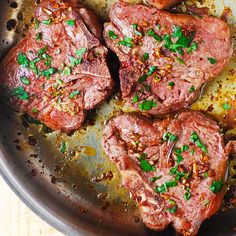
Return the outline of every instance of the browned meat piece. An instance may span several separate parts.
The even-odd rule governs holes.
[[[141,213],[144,224],[148,227],[154,230],[162,230],[170,224],[180,233],[184,235],[196,235],[200,226],[203,221],[211,216],[220,208],[224,193],[222,186],[225,178],[228,155],[228,150],[226,151],[220,129],[216,122],[199,112],[191,111],[179,113],[177,118],[158,121],[153,123],[147,120],[138,117],[134,115],[121,115],[111,120],[106,126],[103,133],[102,145],[106,153],[116,165],[121,173],[123,185],[128,188],[137,203]]]
[[[73,130],[81,126],[85,118],[87,111],[94,108],[105,100],[111,92],[113,87],[113,81],[109,72],[106,61],[107,57],[107,49],[102,45],[101,40],[102,30],[95,15],[86,9],[73,2],[57,0],[51,0],[49,1],[43,1],[38,7],[35,14],[35,24],[30,30],[25,38],[14,48],[9,53],[0,66],[0,83],[2,88],[4,86],[10,100],[17,110],[24,112],[46,124],[49,127],[55,130],[59,129],[65,131]]]
[[[182,0],[144,0],[145,3],[152,5],[159,9],[167,9],[179,3]]]
[[[232,46],[230,40],[230,31],[226,23],[221,20],[211,16],[204,15],[200,17],[181,14],[174,14],[159,10],[153,7],[141,5],[130,5],[123,2],[119,2],[112,7],[110,14],[111,23],[105,24],[104,37],[106,42],[110,49],[114,51],[118,56],[121,63],[120,72],[121,87],[122,97],[126,99],[129,105],[136,109],[152,114],[162,114],[178,110],[189,105],[199,96],[202,85],[213,77],[218,75],[229,61],[232,51]]]

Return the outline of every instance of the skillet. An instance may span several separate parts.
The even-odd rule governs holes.
[[[67,134],[57,131],[53,132],[44,126],[24,115],[15,112],[1,103],[0,108],[0,173],[17,195],[35,212],[43,219],[62,232],[67,235],[148,235],[172,236],[176,234],[171,227],[162,232],[155,232],[147,229],[141,222],[138,210],[134,201],[130,200],[129,193],[120,184],[120,177],[116,168],[103,153],[100,143],[101,135],[101,130],[105,122],[112,116],[119,113],[121,106],[123,111],[128,111],[117,98],[118,90],[105,104],[90,113],[88,120],[83,128],[75,132]],[[230,63],[222,74],[203,88],[201,98],[192,105],[192,109],[204,111],[217,120],[225,132],[226,140],[231,139],[235,136],[236,123],[234,119],[236,106],[233,102],[235,98],[236,80],[232,69],[236,68],[236,54],[234,53]],[[28,0],[20,0],[13,2],[1,0],[0,15],[0,58],[4,57],[11,47],[15,46],[20,39],[26,34],[31,23],[35,5],[40,1]],[[202,225],[199,235],[213,236],[217,235],[230,236],[236,235],[236,208],[232,208],[220,212]],[[233,37],[236,36],[236,28],[233,24],[236,20],[236,12],[227,12],[228,7],[236,10],[235,1],[228,1],[227,5],[223,5],[223,1],[212,1],[204,1],[204,6],[209,8],[211,13],[220,16],[222,12],[230,25]],[[107,19],[107,13],[114,0],[86,0],[84,4],[95,11],[103,19]],[[225,111],[222,107],[224,103],[231,104],[232,109]],[[66,145],[66,152],[62,152],[61,148]]]

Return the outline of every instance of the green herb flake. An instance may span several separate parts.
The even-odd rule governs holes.
[[[166,211],[168,211],[173,214],[177,211],[177,205],[175,205],[171,208],[166,208]]]
[[[64,72],[64,75],[70,76],[71,74],[71,68],[67,66],[64,68],[63,74]]]
[[[80,49],[75,52],[75,53],[77,57],[82,57],[84,53],[85,53],[87,49],[86,48],[82,48]]]
[[[175,175],[177,173],[178,167],[179,166],[174,166],[176,167],[172,167],[169,172],[170,175]]]
[[[40,32],[36,34],[35,39],[38,40],[42,40],[42,32]]]
[[[207,60],[212,64],[216,64],[217,62],[217,60],[215,58],[207,57]]]
[[[67,143],[63,141],[60,146],[59,149],[59,150],[61,153],[65,153],[67,148]]]
[[[157,186],[155,190],[155,191],[159,193],[163,193],[168,192],[169,188],[171,188],[177,186],[177,184],[176,180],[172,180],[174,181],[168,181],[160,186]]]
[[[223,187],[223,183],[219,181],[214,181],[210,186],[210,190],[215,194],[221,191],[222,187]]]
[[[150,76],[159,68],[156,66],[150,66],[147,73],[148,76]]]
[[[32,113],[37,113],[38,111],[38,109],[36,108],[32,108],[31,112],[32,110]]]
[[[226,110],[227,110],[231,109],[231,107],[228,103],[224,103],[223,105],[223,109]]]
[[[28,67],[30,62],[31,61],[27,58],[26,54],[25,54],[21,52],[20,52],[17,59],[19,65],[22,65],[24,67]]]
[[[182,59],[177,57],[176,59],[175,57],[175,61],[180,64],[185,64],[185,63]]]
[[[147,32],[147,35],[153,37],[156,41],[161,42],[163,40],[162,37],[157,34],[156,33],[153,29],[149,29]]]
[[[182,35],[182,28],[179,26],[175,26],[174,24],[173,29],[172,37],[176,38],[174,37],[181,37]]]
[[[42,71],[42,75],[48,79],[49,79],[51,75],[55,74],[57,71],[57,69],[53,67],[50,68]]]
[[[192,51],[196,51],[198,48],[198,43],[197,42],[193,42],[190,46],[190,47],[185,50],[189,53],[191,53]]]
[[[150,182],[154,182],[162,178],[162,176],[156,176],[149,179]]]
[[[195,87],[192,85],[188,91],[190,93],[194,92],[195,91]]]
[[[73,27],[75,24],[75,20],[71,19],[70,19],[66,21],[66,23],[68,26]]]
[[[35,19],[35,29],[38,30],[39,29],[39,25],[40,23],[38,19]]]
[[[207,172],[204,173],[204,178],[205,178],[209,177],[209,173]]]
[[[205,153],[206,153],[208,152],[206,147],[200,140],[197,134],[195,133],[197,132],[192,132],[190,136],[190,139],[188,139],[192,142],[198,147]]]
[[[43,20],[42,23],[46,25],[50,25],[52,23],[52,19],[50,18],[46,20]]]
[[[169,138],[170,142],[175,142],[177,139],[177,137],[173,134],[171,134]]]
[[[118,42],[120,45],[126,46],[130,48],[132,48],[133,44],[133,39],[125,36],[126,37],[122,38],[124,39]]]
[[[156,169],[156,167],[155,166],[151,166],[148,161],[144,159],[145,160],[141,160],[140,162],[140,166],[141,168],[144,172],[155,171]]]
[[[138,104],[139,109],[143,111],[151,110],[153,108],[157,107],[157,103],[152,100],[148,101],[144,99],[142,103]]]
[[[27,100],[29,99],[29,95],[28,92],[26,92],[23,86],[20,86],[16,88],[11,91],[11,95],[14,96],[15,96],[22,100]]]
[[[144,53],[143,56],[143,61],[147,61],[149,58],[149,54],[148,53]]]
[[[114,32],[110,30],[109,32],[108,30],[108,36],[113,39],[117,39],[118,37]]]
[[[137,30],[138,26],[137,24],[134,24],[132,25],[135,35],[140,36],[142,36],[142,33]]]
[[[137,94],[136,93],[133,97],[132,102],[135,103],[139,101],[139,98]]]
[[[160,30],[161,29],[161,25],[159,24],[157,24],[156,27],[157,30]]]
[[[191,149],[190,154],[193,155],[194,155],[195,151],[194,149]]]
[[[181,148],[182,153],[183,152],[186,152],[189,148],[189,146],[187,145],[183,145]]]
[[[29,85],[30,84],[30,80],[25,76],[23,76],[20,78],[22,83],[26,85]]]
[[[80,91],[76,90],[74,90],[74,91],[70,93],[69,98],[71,99],[75,97],[79,94],[80,94]]]
[[[188,191],[187,190],[184,194],[184,200],[186,200],[186,201],[190,199],[191,197],[191,193]]]
[[[169,81],[171,82],[168,82],[168,86],[172,88],[176,85],[175,84],[173,81]]]

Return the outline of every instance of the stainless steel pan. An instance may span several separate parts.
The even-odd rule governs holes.
[[[85,127],[69,135],[58,131],[52,132],[42,125],[22,114],[17,113],[1,104],[0,109],[0,171],[3,177],[19,197],[34,211],[43,219],[67,235],[141,235],[175,235],[174,229],[169,228],[162,232],[156,233],[145,228],[139,218],[139,213],[134,201],[129,198],[129,194],[120,184],[120,177],[117,170],[104,154],[100,144],[101,132],[104,122],[121,110],[128,111],[117,98],[117,92],[112,98],[99,108],[91,112]],[[235,102],[236,80],[236,75],[233,70],[236,69],[236,55],[234,54],[230,64],[224,71],[222,75],[204,87],[201,98],[191,108],[206,111],[218,121],[224,130],[227,139],[234,137],[236,126],[235,116],[236,106]],[[33,13],[37,0],[18,0],[17,4],[6,0],[1,0],[0,7],[0,54],[1,58],[26,34],[32,20]],[[216,235],[231,236],[236,235],[236,214],[236,208],[222,211],[202,225],[199,235],[216,236]],[[84,4],[93,9],[105,20],[107,13],[114,0],[85,0]],[[211,13],[220,16],[224,9],[223,4],[235,11],[236,7],[236,1],[226,1],[216,0],[214,1],[203,1],[205,6],[209,8]],[[232,35],[236,37],[236,28],[232,23],[236,22],[236,14],[231,12],[228,16],[228,22],[231,23]],[[230,104],[232,108],[228,111],[224,111],[222,107],[224,103]],[[186,10],[184,4],[182,10]]]

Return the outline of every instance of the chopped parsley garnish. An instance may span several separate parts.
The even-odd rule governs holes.
[[[147,75],[150,76],[156,71],[158,67],[156,66],[150,66],[148,70]]]
[[[118,37],[114,32],[110,30],[109,32],[108,30],[108,36],[113,39],[117,39]]]
[[[35,29],[39,29],[39,25],[40,23],[38,19],[35,19]]]
[[[26,54],[25,54],[21,52],[20,52],[17,59],[18,60],[18,64],[24,66],[24,67],[28,67],[30,62],[31,61],[27,58]]]
[[[41,72],[43,76],[44,76],[48,79],[49,79],[51,75],[55,74],[57,71],[57,69],[53,67],[50,68],[45,70],[44,70]]]
[[[189,148],[189,146],[188,145],[184,145],[181,147],[181,151],[184,152],[188,150]]]
[[[165,142],[169,140],[171,141],[169,142],[175,142],[177,139],[177,137],[173,134],[169,132],[166,132],[163,136],[163,141]]]
[[[139,109],[143,111],[151,110],[153,108],[157,107],[157,103],[152,100],[148,101],[145,99],[144,99],[142,103],[138,104]]]
[[[136,24],[131,25],[133,26],[133,28],[135,35],[140,36],[142,36],[142,33],[137,30],[138,25]]]
[[[147,32],[147,35],[153,37],[156,41],[161,42],[163,40],[162,37],[157,34],[156,33],[153,29],[149,29]]]
[[[88,49],[84,48],[80,48],[82,49],[77,50],[75,53],[77,57],[79,57],[83,56],[83,55],[86,51]]]
[[[141,76],[140,76],[138,80],[138,83],[142,83],[149,77],[147,76],[149,75],[145,74]]]
[[[188,191],[187,190],[184,194],[184,200],[189,200],[191,197],[191,193]]]
[[[68,75],[71,75],[71,68],[67,66],[64,68],[64,73],[63,71],[64,75],[70,76]]]
[[[140,161],[140,165],[141,169],[145,172],[154,171],[156,170],[156,167],[155,166],[151,166],[147,160],[144,159]]]
[[[206,153],[208,152],[206,147],[200,140],[196,132],[192,132],[192,134],[190,136],[190,141],[192,142],[198,147],[205,153]]]
[[[191,149],[190,154],[193,155],[194,155],[195,151],[194,149]]]
[[[207,60],[212,64],[216,64],[217,62],[218,61],[214,58],[208,57]]]
[[[52,23],[52,19],[50,18],[46,20],[43,20],[42,23],[46,25],[50,25]]]
[[[185,63],[182,59],[177,57],[176,59],[175,57],[175,61],[180,64],[185,64]]]
[[[176,85],[175,84],[173,81],[169,81],[171,82],[168,82],[168,86],[172,88]]]
[[[182,35],[182,28],[179,26],[175,26],[174,24],[173,29],[172,37],[176,38],[177,37],[181,37]]]
[[[135,103],[139,101],[139,98],[137,94],[136,93],[133,97],[132,102]]]
[[[42,40],[42,32],[40,32],[36,34],[35,39],[38,40]]]
[[[162,178],[162,176],[156,176],[149,179],[150,182],[154,182]]]
[[[70,19],[66,21],[66,24],[69,26],[73,27],[75,24],[75,20],[71,19]]]
[[[126,37],[122,38],[124,39],[118,42],[120,45],[126,46],[130,48],[132,48],[133,44],[133,39],[125,36]]]
[[[190,93],[194,92],[195,91],[195,87],[192,85],[188,91]]]
[[[159,193],[163,193],[168,192],[169,188],[177,186],[177,184],[176,180],[172,180],[174,181],[168,181],[161,185],[162,186],[157,186],[155,190],[155,191]]]
[[[173,214],[174,213],[177,211],[177,207],[176,203],[173,199],[169,199],[167,203],[169,205],[168,208],[164,209],[167,211],[168,211]]]
[[[223,109],[226,110],[227,110],[231,109],[231,107],[228,103],[224,103],[223,105]]]
[[[147,61],[149,58],[149,54],[148,53],[144,53],[143,56],[143,61]]]
[[[38,111],[38,109],[34,107],[34,109],[33,107],[31,111],[33,112],[31,113],[37,113]]]
[[[75,58],[71,56],[69,56],[69,58],[71,63],[71,67],[77,66],[78,65],[82,63],[82,58]]]
[[[24,89],[24,87],[20,86],[16,88],[11,91],[11,95],[14,96],[15,96],[22,100],[28,100],[29,98],[29,96],[28,91],[27,93]]]
[[[193,42],[190,47],[185,50],[189,53],[191,53],[192,51],[196,51],[198,49],[198,45],[197,42]]]
[[[59,150],[61,153],[65,153],[65,152],[67,148],[67,143],[63,141],[60,146],[59,149]]]
[[[223,186],[223,183],[219,181],[215,181],[210,185],[210,189],[213,193],[217,194],[216,193],[220,192]]]
[[[171,40],[171,36],[167,34],[164,35],[163,38],[165,42],[164,47],[168,49],[172,52],[176,52],[181,55],[185,54],[184,53],[183,49],[185,49],[188,51],[186,52],[191,52],[193,50],[197,49],[197,43],[194,42],[192,43],[193,38],[195,34],[195,32],[191,32],[189,37],[188,35],[188,37],[183,34],[182,29],[180,26],[174,26],[173,28],[172,37],[177,39],[175,43]]]
[[[70,93],[69,98],[71,99],[77,96],[80,92],[81,91],[75,90],[74,91]]]
[[[151,165],[150,164],[145,158],[147,157],[147,154],[143,153],[142,153],[139,158],[140,164],[141,169],[145,172],[154,171],[156,170],[156,167]]]
[[[25,76],[23,76],[20,78],[22,83],[26,85],[29,85],[30,84],[30,80]]]

